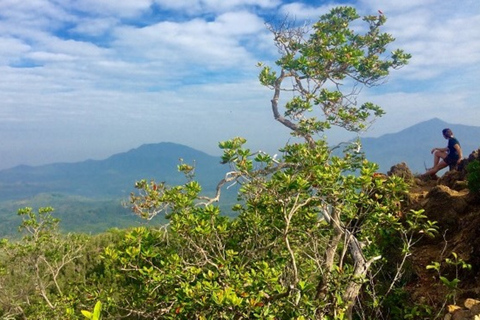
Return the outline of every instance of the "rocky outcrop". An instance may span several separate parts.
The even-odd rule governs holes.
[[[467,298],[464,303],[464,308],[456,305],[450,305],[447,307],[448,313],[445,315],[444,320],[480,320],[480,301],[475,299]]]
[[[402,178],[409,184],[414,182],[414,176],[410,169],[408,167],[406,163],[403,162],[396,165],[392,166],[390,170],[387,173],[388,176],[397,176]]]
[[[419,204],[425,211],[426,215],[431,219],[437,221],[439,227],[443,230],[457,231],[460,217],[464,215],[468,205],[465,199],[465,192],[461,192],[451,189],[447,186],[439,184],[431,189],[426,195],[424,200]]]
[[[435,239],[422,240],[415,245],[411,258],[412,270],[411,282],[407,288],[413,301],[421,303],[427,302],[441,314],[445,312],[445,320],[480,320],[480,194],[472,194],[467,187],[467,168],[469,163],[476,160],[480,160],[480,148],[460,163],[455,170],[447,171],[437,179],[421,176],[413,176],[407,165],[403,163],[393,166],[387,174],[403,177],[410,185],[409,199],[403,204],[404,212],[423,209],[430,221],[437,221],[439,232]],[[440,280],[438,273],[425,268],[434,262],[441,263],[441,275],[449,279],[458,278],[459,282],[455,293],[458,305],[451,306],[446,310],[441,310],[446,303],[451,303],[448,297],[450,292]],[[468,269],[456,269],[445,262],[447,258],[451,258],[453,252],[463,261],[472,267]]]

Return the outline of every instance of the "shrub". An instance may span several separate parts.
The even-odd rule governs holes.
[[[478,160],[474,160],[467,165],[467,177],[468,187],[471,192],[476,192],[480,191],[480,161]]]

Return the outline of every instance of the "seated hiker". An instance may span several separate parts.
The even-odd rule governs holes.
[[[453,132],[448,128],[442,130],[442,133],[445,139],[448,139],[448,143],[447,147],[443,148],[434,148],[430,151],[434,156],[434,163],[432,168],[428,169],[424,176],[434,176],[437,172],[446,167],[449,166],[454,168],[462,159],[462,150],[460,144],[456,138],[454,138]]]

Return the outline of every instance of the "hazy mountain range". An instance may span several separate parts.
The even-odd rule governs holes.
[[[213,189],[227,167],[221,165],[219,157],[211,156],[203,152],[178,144],[162,142],[157,144],[147,144],[123,153],[116,154],[104,160],[90,160],[74,163],[57,163],[39,166],[20,166],[0,171],[0,200],[20,199],[40,193],[46,193],[57,192],[82,196],[91,198],[122,197],[127,197],[134,188],[135,181],[142,179],[164,181],[170,184],[179,184],[185,181],[185,177],[176,170],[181,158],[186,164],[195,164],[197,179],[208,189]]]
[[[135,181],[142,179],[163,181],[171,185],[182,184],[186,179],[176,170],[181,158],[187,164],[195,164],[197,177],[206,193],[212,195],[218,182],[228,170],[227,166],[220,164],[220,159],[189,147],[172,143],[163,142],[156,144],[147,144],[123,153],[116,154],[104,160],[90,160],[74,163],[57,163],[39,166],[18,166],[10,169],[0,170],[0,236],[11,233],[19,223],[19,219],[15,214],[18,208],[25,207],[51,206],[56,209],[56,213],[62,220],[63,229],[70,231],[99,232],[111,227],[120,227],[140,223],[121,203],[127,201],[129,195],[134,189]],[[450,124],[438,119],[434,119],[414,125],[397,133],[389,134],[376,138],[363,138],[362,142],[365,153],[368,159],[379,164],[381,172],[386,172],[395,164],[405,162],[415,174],[425,171],[424,166],[431,166],[432,158],[430,151],[433,147],[446,147],[447,141],[442,137],[441,130],[450,127],[460,142],[464,151],[464,158],[480,147],[480,127]],[[235,192],[231,190],[226,193],[228,201],[224,208],[229,208],[228,203],[235,201]]]
[[[127,152],[116,154],[104,160],[90,160],[74,163],[57,163],[39,166],[20,166],[0,171],[0,237],[16,235],[16,228],[21,222],[16,213],[19,208],[50,206],[55,209],[54,215],[61,219],[60,229],[67,231],[94,233],[101,232],[113,227],[123,227],[146,223],[132,214],[129,208],[121,203],[128,203],[129,194],[135,190],[134,183],[141,179],[164,181],[170,185],[183,184],[187,179],[176,170],[181,158],[186,164],[196,164],[196,178],[202,185],[207,195],[213,195],[216,185],[223,177],[227,167],[220,164],[219,158],[185,146],[171,143],[146,144]],[[226,205],[235,199],[234,191],[224,192],[228,200]],[[162,223],[164,219],[160,217],[147,223]]]

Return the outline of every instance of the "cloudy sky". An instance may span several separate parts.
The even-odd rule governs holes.
[[[393,72],[384,86],[362,91],[363,99],[379,104],[387,111],[387,115],[377,121],[366,136],[376,136],[397,131],[434,117],[453,123],[480,125],[479,101],[480,47],[480,4],[477,0],[452,1],[438,0],[362,0],[356,1],[220,0],[0,0],[0,169],[22,164],[36,165],[55,162],[68,162],[103,158],[149,143],[168,141],[184,144],[212,154],[220,154],[217,142],[237,136],[248,138],[250,148],[273,152],[288,139],[288,131],[272,118],[270,106],[271,92],[258,83],[256,63],[274,61],[277,52],[264,23],[288,17],[313,22],[335,5],[352,5],[362,14],[376,14],[380,8],[387,17],[386,30],[397,39],[392,49],[399,47],[412,54],[413,58],[407,67]]]

